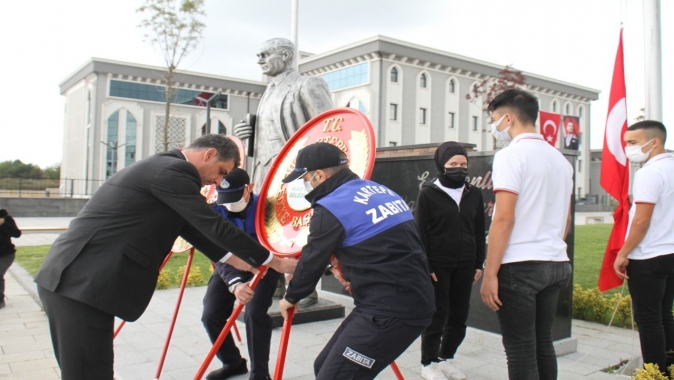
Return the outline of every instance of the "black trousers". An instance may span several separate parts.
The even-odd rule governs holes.
[[[361,312],[356,308],[342,323],[314,362],[314,369],[317,380],[338,379],[373,379],[410,346],[430,322],[430,318],[419,320],[407,320],[381,316]]]
[[[254,296],[245,307],[244,319],[246,326],[247,345],[251,362],[251,378],[266,378],[269,372],[268,364],[269,360],[272,331],[272,321],[267,313],[272,301],[272,297],[280,276],[278,272],[268,269],[266,274],[256,287]],[[227,285],[216,272],[210,278],[203,303],[204,307],[202,315],[202,322],[212,343],[216,340],[233,311],[236,296],[229,292]],[[225,365],[238,365],[242,359],[240,352],[235,343],[230,331],[216,354],[219,360]]]
[[[61,369],[62,380],[112,380],[114,372],[113,365],[113,340],[114,316],[75,300],[60,295],[47,290],[38,285],[38,293],[43,305],[49,321],[50,332],[56,359]]]
[[[666,367],[674,363],[674,317],[672,311],[674,300],[674,253],[643,260],[630,260],[627,269],[629,291],[632,297],[635,321],[638,327],[642,354],[644,363],[656,363],[661,371],[666,372]]]
[[[5,295],[5,281],[4,277],[7,271],[11,265],[15,258],[15,253],[10,253],[6,254],[2,253],[4,254],[0,254],[0,302],[4,301]]]
[[[421,358],[422,365],[427,365],[433,362],[438,362],[439,358],[446,359],[452,359],[466,335],[466,323],[469,311],[470,299],[475,271],[474,265],[455,268],[433,268],[438,281],[433,283],[435,296],[436,310],[431,323],[422,333]]]

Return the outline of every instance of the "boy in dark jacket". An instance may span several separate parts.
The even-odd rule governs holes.
[[[212,343],[216,340],[233,311],[235,299],[246,305],[244,319],[246,326],[246,336],[251,366],[250,380],[264,380],[270,378],[268,367],[272,329],[272,322],[267,312],[272,302],[272,296],[280,274],[269,267],[264,277],[254,291],[246,284],[253,279],[252,273],[239,270],[226,263],[216,262],[214,273],[209,281],[207,291],[204,297],[204,306],[202,321]],[[258,200],[247,172],[241,169],[233,169],[225,178],[218,190],[218,200],[215,209],[231,222],[257,240],[255,225],[255,212]],[[217,353],[218,359],[223,363],[223,367],[208,374],[207,380],[221,380],[247,372],[246,360],[242,358],[230,332]]]

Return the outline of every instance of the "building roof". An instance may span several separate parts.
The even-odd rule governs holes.
[[[94,73],[101,74],[115,74],[117,78],[138,80],[142,79],[146,82],[160,84],[166,69],[165,67],[154,66],[118,61],[100,58],[92,58],[59,83],[60,91],[62,95],[70,88],[89,75]],[[193,88],[208,91],[220,91],[237,95],[245,95],[258,96],[262,94],[266,87],[266,83],[261,82],[202,73],[176,69],[174,79],[176,87]]]
[[[410,64],[424,68],[429,68],[450,73],[467,75],[481,81],[487,77],[497,77],[503,66],[448,52],[399,40],[384,36],[379,35],[322,53],[313,55],[300,60],[299,64],[301,73],[318,74],[361,62],[381,58],[396,62]],[[526,72],[522,72],[526,79],[527,86],[532,90],[557,95],[567,94],[571,96],[591,100],[598,99],[599,90],[594,89]]]

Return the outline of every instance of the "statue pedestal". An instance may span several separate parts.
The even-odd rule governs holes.
[[[318,302],[310,306],[297,309],[293,318],[293,325],[321,321],[338,318],[345,318],[345,307],[337,303],[324,299],[319,296]],[[272,299],[272,304],[267,314],[272,318],[272,324],[273,328],[282,327],[284,322],[283,318],[280,314],[278,305],[279,299]],[[244,323],[244,317],[245,309],[238,317],[237,320]]]

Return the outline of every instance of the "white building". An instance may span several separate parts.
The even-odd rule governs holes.
[[[378,147],[439,143],[450,140],[474,144],[481,151],[493,150],[493,141],[481,102],[472,102],[465,98],[472,88],[484,80],[497,77],[503,67],[490,63],[382,36],[377,36],[317,55],[302,54],[298,69],[304,75],[319,75],[328,81],[336,107],[353,107],[368,115],[375,129]],[[64,129],[64,150],[61,166],[61,178],[76,179],[74,194],[91,195],[99,183],[121,168],[163,150],[164,92],[162,82],[164,68],[93,58],[60,84],[61,92],[66,98]],[[179,71],[174,79],[178,92],[172,105],[168,136],[170,148],[186,144],[204,133],[231,133],[233,125],[244,118],[246,113],[255,113],[261,96],[266,87],[266,83],[184,71]],[[598,98],[598,90],[524,72],[526,83],[524,88],[539,97],[541,111],[580,117],[580,153],[576,167],[576,195],[583,198],[590,190],[590,102]],[[206,131],[206,100],[218,92],[222,94],[211,103],[211,129]],[[557,146],[563,148],[563,135],[559,134]]]

